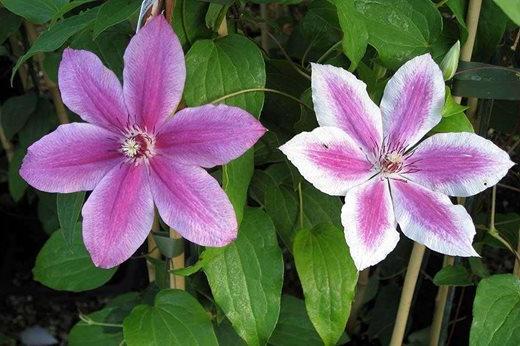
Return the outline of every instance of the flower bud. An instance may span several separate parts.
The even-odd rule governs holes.
[[[459,61],[460,49],[460,43],[458,40],[450,49],[445,56],[441,62],[440,67],[443,73],[444,80],[446,81],[452,79],[457,69]]]

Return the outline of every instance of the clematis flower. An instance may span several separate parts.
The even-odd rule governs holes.
[[[445,87],[442,73],[429,54],[414,58],[404,64],[388,82],[379,109],[371,100],[366,91],[366,85],[352,74],[340,68],[316,64],[312,64],[312,93],[315,110],[320,127],[312,131],[299,134],[280,148],[306,179],[323,192],[331,195],[346,196],[341,217],[347,243],[356,266],[360,270],[380,262],[394,249],[399,239],[397,224],[405,235],[435,251],[454,256],[478,256],[472,246],[475,228],[470,216],[462,206],[452,204],[448,196],[471,196],[497,183],[513,164],[508,154],[488,140],[471,133],[447,133],[434,135],[415,146],[441,119]]]
[[[84,242],[95,264],[104,268],[114,267],[129,258],[145,240],[152,226],[154,215],[154,203],[163,220],[188,240],[204,246],[223,246],[234,240],[237,234],[237,220],[230,201],[215,179],[203,169],[224,164],[244,153],[264,134],[265,128],[251,115],[240,108],[223,105],[209,105],[183,109],[170,119],[181,99],[186,73],[182,48],[171,27],[162,16],[157,16],[131,39],[124,55],[123,87],[115,74],[104,66],[97,56],[88,51],[65,49],[59,69],[59,84],[64,103],[87,122],[62,125],[30,147],[19,173],[28,183],[39,190],[62,193],[93,190],[82,209]]]

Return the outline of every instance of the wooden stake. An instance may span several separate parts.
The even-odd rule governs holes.
[[[425,246],[414,241],[414,244],[407,269],[399,304],[396,320],[393,331],[390,346],[402,346],[405,332],[409,313],[413,297],[425,250]]]

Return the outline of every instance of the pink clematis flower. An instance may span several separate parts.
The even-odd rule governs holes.
[[[244,153],[264,134],[265,128],[251,115],[240,108],[223,105],[209,105],[183,109],[170,119],[181,98],[186,75],[183,51],[178,39],[164,17],[157,16],[131,39],[124,55],[123,87],[115,74],[104,66],[97,56],[88,51],[65,49],[59,69],[59,84],[64,103],[87,122],[62,125],[29,148],[20,171],[21,176],[33,187],[48,192],[68,193],[78,191],[93,190],[82,209],[84,242],[95,264],[104,268],[114,267],[129,258],[145,240],[152,226],[154,215],[154,203],[163,220],[191,242],[207,246],[225,246],[237,237],[237,223],[235,213],[227,196],[216,180],[203,169],[224,164]]]
[[[399,239],[399,234],[396,230],[397,222],[406,236],[436,251],[453,256],[478,256],[472,246],[475,228],[470,216],[462,206],[452,204],[448,196],[471,196],[497,183],[513,164],[508,154],[488,140],[471,133],[449,133],[433,135],[414,147],[418,141],[440,121],[445,89],[442,73],[429,54],[414,58],[404,64],[388,82],[379,109],[371,100],[366,91],[366,85],[349,72],[333,66],[312,64],[312,95],[318,121],[321,127],[298,135],[280,148],[306,179],[323,192],[331,195],[346,196],[341,216],[347,243],[356,266],[360,270],[380,262],[394,249]]]

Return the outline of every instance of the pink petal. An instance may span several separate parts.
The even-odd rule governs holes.
[[[409,173],[403,174],[408,178],[430,189],[454,196],[470,196],[478,193],[489,187],[494,185],[503,178],[514,164],[510,159],[509,155],[490,141],[472,133],[445,133],[432,136],[420,144],[406,160],[406,169]]]
[[[383,117],[383,125],[385,141],[389,151],[395,150],[399,151],[409,147],[416,143],[441,120],[441,111],[443,106],[445,93],[445,86],[442,72],[428,53],[412,59],[404,64],[389,81],[385,89],[383,98],[381,102],[381,110]]]
[[[199,167],[180,164],[166,157],[156,156],[150,162],[151,169],[150,182],[155,203],[162,218],[168,225],[176,230],[185,238],[199,245],[217,247],[227,245],[237,237],[237,222],[235,214],[229,199],[216,180],[203,169]]]
[[[391,189],[396,219],[403,233],[408,237],[417,242],[425,245],[429,248],[441,253],[453,256],[478,256],[472,246],[472,241],[475,234],[475,228],[471,218],[463,206],[452,204],[448,196],[427,189],[410,181],[391,180]]]
[[[341,128],[363,148],[368,152],[373,154],[377,153],[381,145],[382,137],[382,128],[381,113],[379,109],[370,98],[366,90],[366,84],[359,80],[351,73],[340,68],[329,65],[312,64],[312,93],[315,112],[320,126],[331,126]]]
[[[154,216],[153,201],[148,182],[146,168],[142,165],[124,163],[113,168],[103,179],[88,198],[82,210],[83,220],[83,234],[84,242],[95,265],[104,268],[112,268],[127,260],[143,243],[151,229]]]
[[[331,127],[319,127],[310,132],[304,132],[297,135],[284,145],[280,149],[297,168],[304,177],[318,189],[330,195],[344,196],[350,188],[364,182],[374,175],[373,164],[368,161],[365,155],[348,134],[339,128]]]
[[[76,50],[68,48],[64,50],[62,59],[59,68],[59,75],[58,75],[60,91],[64,102],[69,109],[81,116],[83,120],[106,128],[115,130],[124,128],[129,121],[124,99],[121,85],[115,74],[103,65],[99,58],[94,54],[90,52],[82,50]]]
[[[341,215],[342,223],[345,229],[345,235],[348,246],[349,244],[350,253],[359,271],[376,264],[383,260],[395,247],[399,239],[399,234],[396,229],[397,225],[395,221],[391,198],[387,180],[376,177],[369,181],[353,188],[347,193]]]
[[[225,105],[206,105],[200,107],[186,108],[175,114],[173,118],[165,123],[157,137],[157,149],[166,154],[187,163],[209,168],[218,165],[225,164],[241,155],[255,144],[258,139],[264,134],[266,130],[259,121],[247,112],[239,108]]]
[[[176,35],[164,17],[160,15],[155,17],[132,38],[124,54],[124,70],[123,75],[124,83],[123,87],[125,100],[129,113],[135,117],[137,124],[152,131],[174,112],[181,98],[186,74],[183,50]]]
[[[32,186],[42,191],[51,192],[66,193],[93,189],[110,169],[121,162],[121,155],[118,150],[119,144],[113,133],[100,127],[85,123],[73,123],[59,126],[55,131],[43,137],[28,148],[28,152],[20,170],[20,175]]]

